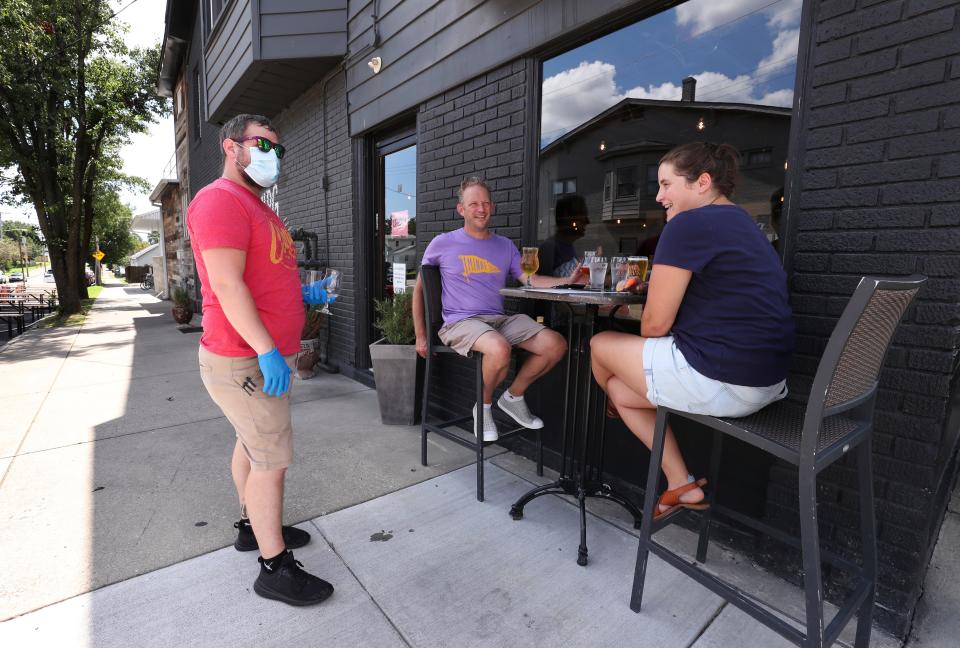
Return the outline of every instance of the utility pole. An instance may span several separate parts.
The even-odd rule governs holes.
[[[19,245],[19,252],[20,256],[22,273],[23,277],[23,282],[26,283],[28,278],[24,251],[24,247],[26,239],[22,234],[18,241]]]
[[[95,256],[95,281],[96,285],[102,285],[101,262],[99,258]],[[96,250],[99,254],[100,251],[99,244],[99,238],[97,235],[95,239],[96,243]]]

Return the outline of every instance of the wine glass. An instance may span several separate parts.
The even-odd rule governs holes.
[[[524,274],[530,276],[536,273],[539,268],[539,263],[538,248],[534,247],[522,247],[521,265],[521,269]]]
[[[325,273],[324,280],[327,281],[326,288],[328,298],[328,302],[324,304],[320,312],[327,314],[330,314],[329,305],[331,298],[336,298],[342,275],[342,274],[339,270],[328,268]]]

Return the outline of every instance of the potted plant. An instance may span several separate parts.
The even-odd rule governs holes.
[[[390,425],[412,425],[416,423],[419,415],[420,374],[422,365],[416,352],[412,310],[412,292],[405,292],[386,299],[375,301],[376,318],[374,324],[384,337],[370,345],[370,349],[382,423]]]
[[[172,314],[175,321],[181,325],[186,325],[190,323],[194,314],[191,301],[190,296],[187,290],[181,287],[176,287],[172,293],[172,299],[174,303]]]
[[[301,334],[301,340],[300,345],[301,351],[297,361],[297,373],[299,378],[306,380],[315,376],[315,366],[318,360],[319,350],[319,342],[318,337],[324,321],[325,316],[321,306],[305,304],[306,315],[304,324]]]

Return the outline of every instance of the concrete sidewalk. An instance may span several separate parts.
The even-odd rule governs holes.
[[[196,361],[198,333],[181,333],[169,315],[170,306],[131,286],[106,287],[82,328],[34,331],[0,350],[0,369],[8,384],[0,410],[0,545],[9,559],[0,588],[0,646],[233,646],[237,645],[412,646],[786,646],[786,642],[658,560],[651,558],[644,612],[633,615],[628,606],[636,539],[631,523],[617,506],[592,501],[589,526],[590,565],[577,567],[578,515],[571,501],[551,495],[528,505],[522,522],[509,519],[509,504],[532,485],[551,478],[536,476],[532,463],[508,452],[494,453],[487,471],[487,502],[475,501],[472,453],[443,440],[432,442],[430,468],[419,464],[419,429],[380,425],[375,392],[341,376],[322,375],[295,384],[293,412],[298,460],[288,476],[286,521],[303,523],[315,540],[296,554],[308,569],[333,581],[338,590],[329,603],[302,610],[258,598],[250,589],[258,569],[254,556],[232,549],[237,506],[228,467],[234,434],[200,384]],[[775,604],[790,618],[802,618],[800,591],[730,552],[712,546],[708,565]],[[672,527],[659,536],[679,548],[693,547],[691,533]],[[875,629],[873,645],[891,647],[900,643]]]

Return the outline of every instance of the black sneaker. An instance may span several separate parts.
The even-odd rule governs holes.
[[[249,520],[241,519],[233,525],[238,531],[238,536],[234,544],[236,550],[243,552],[257,550],[259,547]],[[309,543],[311,537],[309,533],[301,529],[289,526],[282,526],[282,535],[286,549],[290,550],[302,547]]]
[[[279,563],[272,571],[267,568],[262,557],[257,558],[261,565],[260,573],[254,584],[254,591],[262,597],[283,602],[295,606],[304,606],[318,604],[330,597],[335,589],[330,583],[303,570],[303,565],[295,559],[292,552],[286,550]]]

